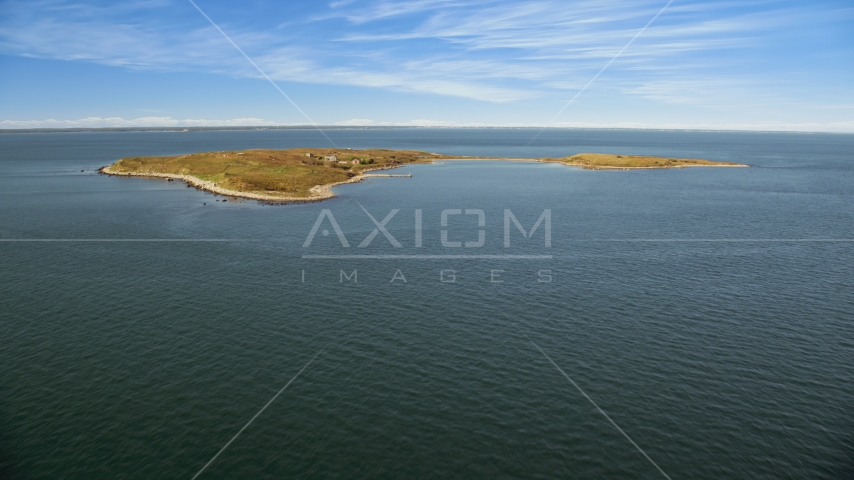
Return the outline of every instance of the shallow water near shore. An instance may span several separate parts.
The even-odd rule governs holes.
[[[0,134],[0,238],[52,241],[0,243],[0,478],[191,478],[311,359],[316,358],[198,478],[381,477],[664,478],[658,470],[548,361],[538,346],[671,478],[842,478],[854,474],[854,158],[854,135],[548,130],[530,146],[531,129],[329,130],[328,135],[342,148],[407,148],[454,155],[553,157],[585,152],[652,155],[747,163],[753,168],[695,168],[641,171],[589,171],[552,164],[487,161],[456,161],[395,169],[412,178],[377,178],[335,188],[336,198],[319,203],[273,206],[196,191],[177,181],[99,176],[94,171],[122,157],[255,148],[327,147],[315,131],[281,131]],[[506,211],[528,232],[549,209],[551,246],[546,246],[545,220],[525,239]]]

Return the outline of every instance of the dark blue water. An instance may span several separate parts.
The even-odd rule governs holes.
[[[383,477],[665,478],[537,348],[542,349],[669,477],[676,478],[844,478],[854,472],[854,258],[854,166],[854,135],[599,131],[547,131],[529,148],[530,130],[405,129],[328,132],[341,147],[418,149],[447,154],[525,157],[562,156],[591,151],[742,162],[754,168],[706,168],[648,171],[587,171],[551,164],[470,161],[404,167],[413,178],[382,178],[336,188],[337,198],[316,204],[273,206],[222,199],[175,182],[99,176],[93,170],[126,156],[250,148],[325,147],[322,136],[310,131],[28,134],[0,135],[0,239],[229,240],[225,241],[0,242],[0,478],[191,478],[314,356],[314,360],[198,478]],[[528,231],[546,209],[551,212],[551,247],[545,247],[545,222],[527,241],[512,222],[505,248],[505,209]],[[308,247],[302,247],[322,210],[328,208],[350,246],[344,248],[327,216]],[[396,248],[380,231],[366,248],[358,248],[376,225],[397,208],[384,227],[402,247]],[[442,229],[451,241],[476,242],[482,229],[483,247],[443,247]],[[422,247],[416,247],[416,209],[422,214]],[[308,258],[304,255],[373,255],[368,258]],[[448,209],[472,210],[471,214],[441,216]]]

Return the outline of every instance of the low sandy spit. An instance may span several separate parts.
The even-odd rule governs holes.
[[[699,167],[714,167],[745,168],[749,168],[749,165],[739,164],[730,165],[724,164],[705,164],[683,165],[676,165],[668,166],[664,165],[660,166],[636,167],[603,166],[599,166],[576,163],[570,163],[554,162],[557,163],[562,163],[563,165],[577,167],[588,170],[636,170],[659,169],[675,169]]]
[[[362,170],[359,174],[344,181],[311,187],[309,196],[299,197],[267,193],[247,192],[227,189],[219,186],[214,182],[203,180],[197,177],[190,175],[150,172],[123,172],[111,170],[111,166],[101,167],[98,172],[105,175],[118,176],[159,178],[179,180],[197,189],[220,195],[276,203],[295,203],[320,201],[335,197],[332,188],[339,185],[354,183],[358,183],[370,177],[379,177],[387,175],[366,175],[367,172],[397,168],[401,165],[393,165],[366,169]],[[625,167],[597,166],[578,163],[568,163],[529,158],[483,158],[461,157],[450,159],[444,159],[432,163],[442,164],[446,161],[464,161],[469,160],[488,161],[492,160],[545,163],[557,163],[568,166],[573,166],[591,170],[634,170],[698,167],[750,167],[739,163],[735,165],[711,164],[685,165],[642,167]]]
[[[431,163],[436,164],[442,164],[448,161],[501,161],[522,162],[545,163],[541,159],[531,158],[503,158],[481,157],[458,157],[456,158],[445,158],[437,160],[432,161]]]
[[[432,164],[442,164],[449,161],[504,161],[534,163],[553,163],[590,170],[634,170],[657,169],[667,169],[697,167],[749,167],[749,165],[741,164],[704,164],[682,165],[675,165],[669,166],[665,165],[657,166],[632,167],[610,166],[602,166],[590,165],[582,163],[568,163],[557,160],[547,160],[536,158],[498,158],[476,157],[461,157],[457,158],[449,158],[433,161]]]

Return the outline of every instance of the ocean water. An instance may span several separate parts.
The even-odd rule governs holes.
[[[197,478],[375,478],[379,477],[536,478],[678,478],[852,478],[854,464],[854,135],[549,130],[528,147],[533,130],[402,129],[329,131],[335,143],[344,148],[408,148],[448,154],[514,157],[564,156],[587,151],[701,158],[750,164],[752,168],[703,168],[643,171],[588,171],[550,164],[471,161],[402,167],[412,178],[380,178],[335,188],[336,198],[320,203],[274,206],[213,196],[171,181],[99,176],[93,171],[121,157],[246,148],[326,147],[323,137],[312,131],[0,134],[0,348],[0,478],[193,478],[285,385],[289,385]],[[507,210],[530,235],[520,233]]]

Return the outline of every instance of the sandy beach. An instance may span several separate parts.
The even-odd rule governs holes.
[[[369,177],[363,174],[357,175],[347,180],[313,187],[309,190],[312,195],[305,197],[298,197],[245,192],[223,188],[210,181],[206,181],[194,176],[188,175],[148,172],[144,173],[136,172],[115,172],[108,166],[99,168],[98,173],[113,176],[159,178],[179,180],[197,189],[216,194],[238,198],[243,198],[268,202],[283,203],[314,202],[336,197],[331,188],[340,185],[360,182]],[[390,167],[384,167],[364,171],[364,172],[388,169]]]

